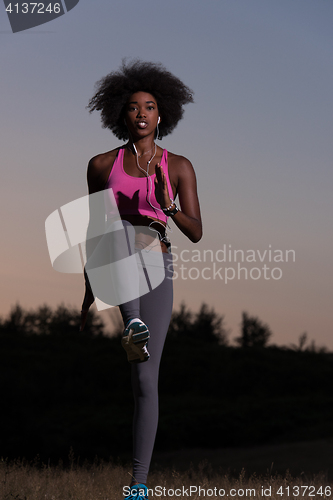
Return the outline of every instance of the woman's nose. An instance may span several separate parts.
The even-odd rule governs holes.
[[[138,111],[137,116],[140,117],[145,117],[145,113],[143,109],[138,109]]]

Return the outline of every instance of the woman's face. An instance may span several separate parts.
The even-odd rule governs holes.
[[[158,123],[159,115],[157,101],[152,94],[140,91],[135,93],[130,97],[126,107],[125,121],[128,128],[133,137],[146,137],[147,135],[154,134]]]

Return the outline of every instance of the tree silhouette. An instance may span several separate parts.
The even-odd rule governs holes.
[[[80,313],[77,309],[67,307],[61,304],[54,311],[47,305],[40,306],[35,310],[26,311],[18,304],[16,304],[5,319],[0,321],[0,329],[2,332],[27,334],[52,335],[59,335],[72,333],[76,333],[82,335],[101,335],[104,331],[104,323],[96,314],[93,310],[89,312],[84,332],[79,332],[80,320]]]
[[[170,324],[168,335],[173,337],[184,335],[197,339],[205,341],[218,343],[224,345],[228,345],[228,331],[224,326],[224,316],[220,316],[215,312],[214,308],[209,309],[208,304],[203,303],[198,313],[194,314],[188,310],[184,302],[182,302],[180,306],[180,310],[173,312]]]
[[[321,439],[332,435],[333,401],[331,382],[333,371],[332,354],[314,351],[300,338],[300,351],[284,347],[271,349],[237,349],[233,346],[218,345],[220,340],[225,341],[224,319],[204,303],[195,313],[191,311],[183,304],[173,315],[170,330],[171,339],[166,341],[160,376],[161,398],[161,415],[157,445],[161,452],[193,447],[193,435],[197,446],[216,447],[256,445],[269,442]],[[89,319],[95,327],[79,332],[80,311],[60,306],[52,311],[47,305],[28,312],[17,304],[5,318],[0,318],[0,391],[3,410],[0,414],[0,431],[1,455],[11,460],[21,456],[31,461],[38,454],[44,462],[58,463],[59,457],[66,461],[70,447],[84,460],[93,461],[97,455],[104,460],[129,452],[132,446],[130,428],[133,408],[130,379],[131,370],[118,337],[90,333],[103,331],[94,318],[98,315],[93,311],[89,312]],[[270,332],[266,325],[244,312],[243,316],[244,336],[247,346],[266,345]],[[119,316],[115,323],[121,333],[123,327]]]
[[[308,341],[308,337],[307,332],[304,332],[299,336],[298,341],[298,345],[292,344],[291,343],[291,348],[297,351],[301,351],[305,350],[305,346]]]
[[[264,347],[267,345],[268,341],[272,334],[272,333],[268,325],[264,324],[260,321],[258,317],[249,316],[247,312],[243,312],[242,315],[241,336],[235,339],[238,344],[243,348],[254,347]]]
[[[296,351],[302,352],[303,351],[322,353],[323,353],[327,352],[327,348],[323,345],[322,347],[316,346],[315,341],[313,340],[309,343],[308,336],[307,332],[303,332],[299,337],[298,340],[298,344],[290,344],[290,348]],[[308,344],[306,347],[307,342]]]
[[[168,332],[169,337],[173,337],[186,334],[190,332],[192,326],[193,318],[193,313],[187,309],[187,307],[183,301],[180,306],[180,311],[174,311],[172,314]]]

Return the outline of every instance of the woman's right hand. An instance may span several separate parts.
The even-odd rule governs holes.
[[[80,331],[83,331],[84,327],[86,323],[88,312],[90,307],[93,303],[95,299],[89,284],[88,278],[85,271],[85,293],[82,305],[81,312],[81,318]]]

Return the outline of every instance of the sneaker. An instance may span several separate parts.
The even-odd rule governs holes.
[[[125,500],[148,500],[148,491],[147,487],[143,484],[137,484],[131,487],[131,489],[130,494],[123,499]]]
[[[122,337],[122,345],[127,353],[127,358],[130,363],[135,363],[144,362],[148,360],[150,356],[147,348],[147,344],[149,337],[149,331],[147,325],[137,318],[130,320],[127,324]]]

